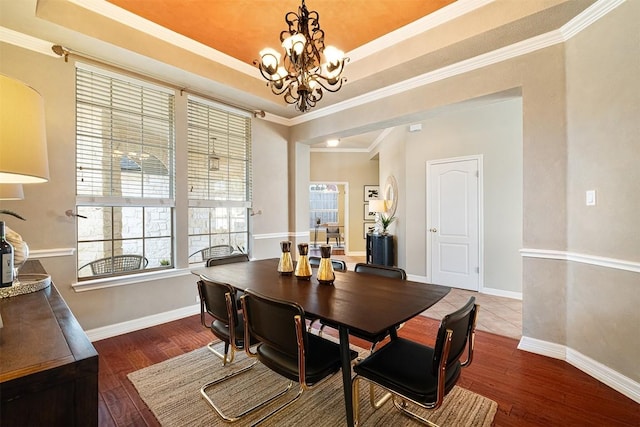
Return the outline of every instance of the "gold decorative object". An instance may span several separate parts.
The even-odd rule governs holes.
[[[309,261],[308,256],[309,244],[305,243],[298,244],[299,257],[296,266],[295,272],[295,276],[299,279],[310,280],[312,273],[311,267]]]
[[[291,241],[281,241],[280,244],[282,252],[280,260],[278,266],[278,272],[283,275],[290,275],[294,272],[293,264],[290,252],[291,245]]]
[[[335,279],[335,275],[333,267],[331,260],[331,245],[321,245],[320,249],[321,253],[321,259],[317,275],[318,282],[322,284],[327,284],[332,285]]]

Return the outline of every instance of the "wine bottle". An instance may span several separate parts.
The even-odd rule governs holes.
[[[5,239],[5,225],[4,221],[0,221],[0,255],[1,259],[0,266],[0,287],[8,287],[12,286],[14,277],[13,278],[14,270],[14,254],[12,245]]]

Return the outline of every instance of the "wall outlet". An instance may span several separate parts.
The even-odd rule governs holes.
[[[195,302],[198,303],[200,303],[200,299],[199,294],[196,294],[195,298]]]
[[[586,206],[595,206],[596,204],[596,190],[587,190],[586,193]]]

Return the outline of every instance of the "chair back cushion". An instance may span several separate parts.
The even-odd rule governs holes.
[[[471,297],[465,305],[456,311],[445,316],[442,320],[440,324],[436,340],[432,367],[433,375],[437,373],[446,339],[447,330],[453,331],[449,354],[447,360],[447,366],[451,366],[460,359],[473,332],[477,307],[475,303],[475,297]]]
[[[226,264],[241,262],[248,262],[249,258],[247,254],[235,254],[231,255],[214,257],[207,259],[206,264],[207,267]]]
[[[359,273],[363,273],[404,280],[407,278],[406,272],[402,268],[379,265],[375,264],[357,263],[354,269],[355,272]]]
[[[201,300],[204,304],[206,312],[219,321],[227,325],[230,323],[229,314],[225,297],[226,292],[230,294],[235,307],[235,291],[233,287],[225,283],[218,282],[201,276],[198,282],[198,289]],[[237,314],[234,309],[232,314],[234,325],[239,325]]]
[[[259,341],[295,360],[298,356],[298,345],[296,327],[294,318],[297,314],[304,320],[304,310],[296,303],[277,300],[258,294],[249,290],[245,290],[244,300],[245,314],[245,320],[248,324],[250,334]],[[302,328],[304,344],[307,348],[306,328]]]
[[[333,259],[331,260],[333,268],[336,271],[347,271],[347,266],[345,261]],[[307,259],[309,259],[310,266],[315,267],[319,267],[321,259],[320,257],[315,256],[311,256]]]

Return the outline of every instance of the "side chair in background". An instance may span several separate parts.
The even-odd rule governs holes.
[[[405,280],[407,276],[405,270],[397,267],[391,267],[373,264],[357,263],[354,269],[355,273],[369,274],[386,277],[394,279]],[[386,331],[382,333],[374,335],[366,332],[355,329],[350,329],[349,334],[372,343],[369,351],[373,352],[377,344],[389,335],[390,331]],[[324,321],[321,321],[321,327],[318,334],[322,334],[324,327],[327,326],[337,328],[336,326]]]

